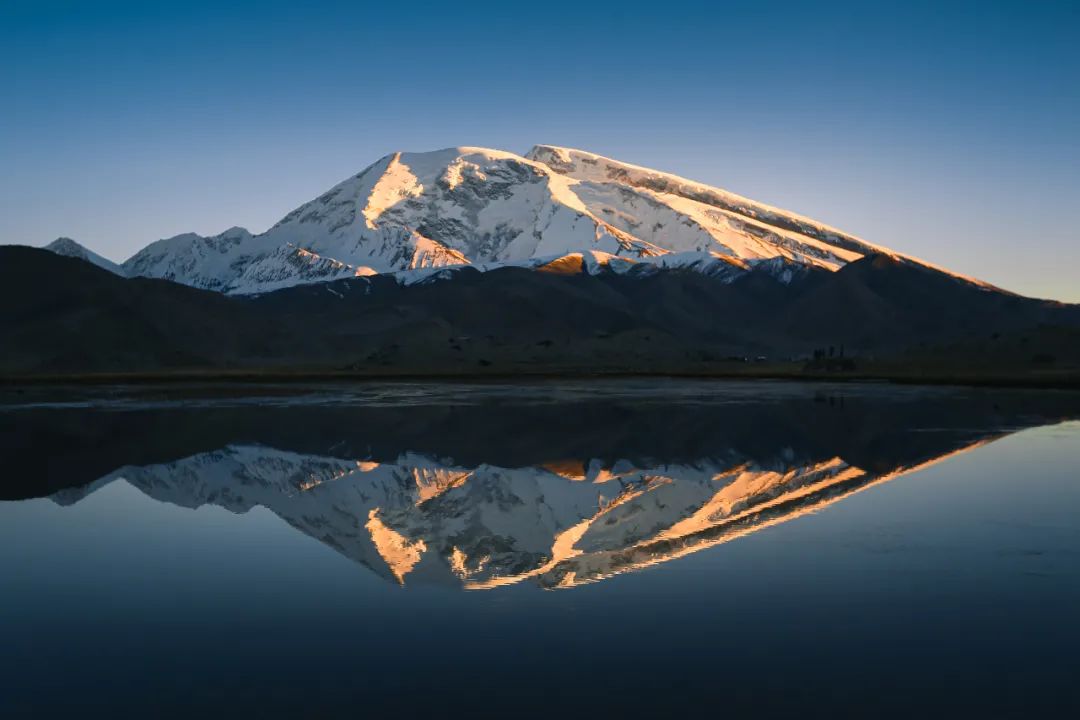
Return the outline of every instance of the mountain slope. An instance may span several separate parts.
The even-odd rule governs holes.
[[[61,237],[43,248],[59,255],[83,260],[115,274],[122,275],[126,274],[121,266],[89,250],[71,238]]]
[[[152,243],[122,264],[122,274],[167,279],[200,288],[235,294],[255,294],[290,286],[362,275],[394,273],[409,283],[444,268],[470,265],[482,270],[508,266],[557,268],[583,266],[590,272],[608,266],[621,271],[682,268],[732,278],[751,271],[772,274],[787,282],[803,268],[838,269],[869,254],[885,255],[916,264],[925,264],[804,217],[669,174],[630,165],[579,150],[538,145],[525,156],[487,148],[461,147],[421,153],[392,153],[291,212],[266,232],[255,235],[237,226],[211,238],[188,233]]]
[[[865,257],[836,272],[811,267],[785,281],[773,274],[751,272],[733,277],[676,269],[643,273],[568,263],[550,272],[507,266],[483,272],[471,267],[407,286],[384,274],[288,288],[255,296],[229,296],[158,280],[119,277],[85,262],[30,248],[0,247],[0,373],[47,373],[266,370],[441,374],[569,372],[731,372],[732,358],[764,356],[789,362],[811,356],[816,349],[844,345],[849,357],[882,360],[945,345],[955,346],[951,361],[960,366],[1028,373],[1034,361],[1053,363],[1054,369],[1076,373],[1080,309],[984,290],[929,269],[884,256]],[[997,354],[971,350],[997,340],[1016,348],[1006,369]]]
[[[745,259],[787,257],[798,262],[835,268],[869,253],[880,253],[883,249],[815,221],[708,186],[669,174],[624,163],[580,150],[538,144],[525,155],[576,181],[576,193],[591,207],[620,226],[637,229],[647,222],[654,223],[645,230],[662,239],[663,246],[681,250],[705,250],[719,246],[720,252]]]
[[[538,144],[525,156],[543,163],[557,172],[579,181],[578,195],[585,198],[596,192],[596,203],[586,203],[609,220],[615,218],[636,228],[643,223],[637,212],[647,213],[655,208],[670,208],[682,215],[682,227],[667,230],[654,224],[653,232],[673,235],[686,234],[686,227],[702,229],[728,254],[744,259],[787,258],[797,263],[822,266],[835,270],[866,255],[883,255],[933,269],[969,283],[989,287],[981,281],[953,273],[920,260],[871,243],[812,219],[713,187],[674,175],[629,164],[580,150]],[[606,207],[604,196],[616,189],[623,206]],[[679,240],[672,239],[662,246],[679,244]]]
[[[127,371],[141,369],[213,366],[258,350],[257,334],[275,335],[273,319],[261,317],[218,293],[205,292],[171,282],[139,278],[128,279],[78,259],[30,248],[16,246],[0,248],[0,368],[33,367],[43,372],[88,371]]]

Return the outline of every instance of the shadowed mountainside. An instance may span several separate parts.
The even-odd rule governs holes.
[[[1000,355],[1003,373],[1050,367],[1068,372],[1080,367],[1080,308],[1017,296],[968,283],[949,275],[880,255],[860,259],[836,271],[806,268],[784,283],[771,273],[749,273],[733,281],[697,272],[674,270],[629,276],[615,272],[541,271],[510,267],[481,272],[467,267],[413,286],[382,275],[295,287],[259,296],[231,297],[159,280],[122,278],[83,261],[25,247],[0,247],[0,372],[9,375],[253,370],[439,374],[582,372],[721,372],[733,366],[732,358],[765,356],[771,360],[794,361],[830,346],[864,362],[931,363],[961,370],[977,360],[981,368],[995,366],[994,343],[1014,349]]]

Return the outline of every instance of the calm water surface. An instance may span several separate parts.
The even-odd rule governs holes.
[[[474,385],[390,383],[350,386],[0,390],[0,717],[213,715],[270,716],[668,716],[675,713],[781,716],[800,714],[1003,717],[1068,716],[1080,709],[1077,676],[1080,618],[1080,397],[1074,394],[854,385],[631,380]]]

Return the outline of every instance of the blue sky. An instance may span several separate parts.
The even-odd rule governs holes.
[[[1024,293],[1080,302],[1080,4],[1074,2],[978,2],[442,3],[436,4],[143,2],[3,0],[0,11],[0,242],[40,245],[65,234],[118,261],[150,241],[182,232],[215,233],[235,224],[260,232],[300,204],[391,151],[477,145],[523,152],[536,143],[567,145],[680,174],[820,219],[867,239]]]

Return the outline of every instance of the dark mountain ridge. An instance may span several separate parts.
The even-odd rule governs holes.
[[[1013,366],[1050,366],[1068,371],[1080,366],[1080,306],[1030,299],[966,282],[950,275],[882,255],[865,257],[835,271],[807,268],[783,283],[772,273],[750,273],[731,281],[697,272],[673,269],[628,275],[610,271],[550,273],[512,266],[483,272],[465,267],[419,284],[405,285],[386,275],[299,286],[254,296],[227,296],[162,280],[119,277],[85,261],[21,246],[0,249],[0,373],[8,376],[119,373],[258,371],[446,374],[576,372],[724,372],[747,358],[799,364],[815,355],[900,364],[937,353],[935,363],[995,363],[987,342],[1018,349],[1006,354]]]

